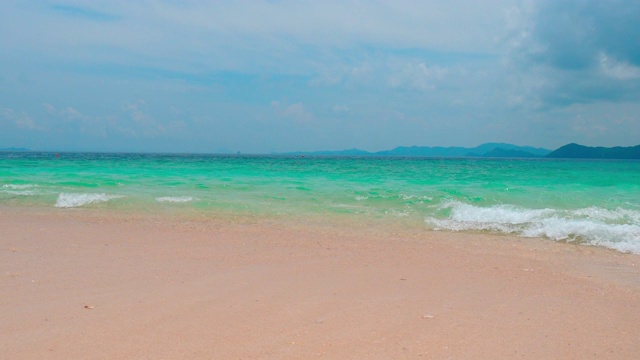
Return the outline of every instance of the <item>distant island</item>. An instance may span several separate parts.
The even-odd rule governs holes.
[[[389,150],[371,152],[355,148],[351,149],[334,151],[293,152],[281,153],[273,153],[274,155],[315,156],[369,156],[392,157],[460,157],[495,158],[553,158],[596,159],[640,159],[640,145],[625,147],[591,147],[573,143],[565,145],[555,150],[525,146],[521,146],[505,143],[486,143],[472,148],[462,147],[454,147],[402,146]],[[30,152],[29,148],[9,147],[7,148],[0,148],[0,152]]]
[[[544,157],[552,152],[552,150],[527,146],[521,146],[505,143],[486,143],[473,148],[461,147],[439,147],[417,146],[406,147],[402,146],[390,150],[386,150],[375,152],[370,152],[358,149],[353,149],[333,151],[299,152],[286,153],[286,155],[336,156],[386,156],[409,157],[489,157],[502,158],[506,157],[513,158],[531,158]]]
[[[574,158],[597,159],[640,159],[640,145],[629,147],[613,147],[609,148],[605,147],[589,147],[573,143],[561,147],[546,156],[550,158]]]
[[[594,159],[640,159],[640,145],[629,147],[590,147],[572,143],[563,146],[555,150],[525,146],[521,146],[505,143],[486,143],[473,148],[461,147],[431,147],[425,146],[397,147],[393,149],[373,152],[357,149],[351,149],[335,151],[295,152],[285,153],[284,155],[336,156],[380,156],[403,157],[473,157],[496,158],[571,158]]]

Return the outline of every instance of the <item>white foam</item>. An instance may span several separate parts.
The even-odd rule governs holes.
[[[596,219],[604,221],[625,222],[640,223],[640,212],[632,210],[626,209],[618,208],[614,210],[603,209],[595,207],[591,207],[587,208],[581,209],[574,211],[575,215],[582,216],[588,218]]]
[[[392,209],[393,210],[385,210],[384,213],[398,218],[407,217],[411,215],[412,214],[408,211],[404,211]]]
[[[427,196],[415,195],[399,194],[398,197],[403,200],[407,201],[411,200],[423,202],[426,201],[431,201],[434,199],[431,197]],[[371,195],[367,196],[361,195],[357,195],[355,196],[355,200],[359,201],[366,200],[370,198],[375,199],[387,199],[391,197],[389,196],[375,194],[377,195]]]
[[[124,197],[121,195],[111,195],[103,193],[60,193],[56,202],[55,207],[64,208],[70,208],[83,206],[88,204],[104,202],[114,199]]]
[[[20,191],[6,190],[5,192],[12,195],[23,196],[29,196],[36,195],[36,192],[29,190]]]
[[[33,190],[38,185],[26,184],[4,184],[1,186],[2,190],[1,191],[11,195],[22,196],[28,196],[37,195],[37,192]]]
[[[29,189],[35,187],[36,187],[36,185],[28,184],[3,184],[2,187],[4,189],[20,190]]]
[[[592,245],[602,246],[625,252],[630,252],[640,254],[640,212],[621,208],[613,210],[604,209],[593,207],[574,210],[532,209],[524,209],[506,205],[498,205],[485,208],[457,202],[450,202],[441,207],[450,210],[449,218],[443,219],[432,217],[425,218],[425,222],[435,230],[468,231],[476,230],[515,234],[527,237],[544,237],[555,240],[576,241]]]
[[[161,202],[165,202],[180,203],[189,202],[194,200],[195,199],[189,196],[182,196],[180,197],[159,197],[155,198],[156,201]]]
[[[400,194],[400,198],[404,200],[411,200],[416,199],[422,201],[432,201],[433,199],[433,198],[428,196],[412,195]]]

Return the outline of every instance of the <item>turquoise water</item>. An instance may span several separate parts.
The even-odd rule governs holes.
[[[587,243],[640,254],[640,161],[607,161],[515,159],[357,158],[131,154],[60,153],[21,153],[0,153],[0,207],[37,206],[59,211],[70,208],[146,211],[167,210],[213,214],[232,214],[298,217],[333,216],[396,221],[426,229],[445,231],[482,231]]]

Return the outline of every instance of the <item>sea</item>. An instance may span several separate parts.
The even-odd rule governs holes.
[[[1,152],[0,157],[0,208],[44,208],[59,212],[82,211],[150,212],[206,216],[253,216],[277,219],[344,219],[358,223],[395,223],[421,231],[474,232],[505,234],[604,247],[627,253],[640,254],[640,161],[620,160],[357,157],[325,157],[301,156],[111,153]]]

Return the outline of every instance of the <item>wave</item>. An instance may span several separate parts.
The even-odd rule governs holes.
[[[3,184],[0,188],[2,189],[1,192],[16,196],[28,196],[37,195],[37,193],[34,189],[38,185],[26,184]]]
[[[429,196],[405,194],[391,195],[367,194],[369,195],[357,195],[354,197],[356,201],[361,201],[371,199],[389,199],[393,200],[394,199],[398,199],[402,200],[406,202],[415,202],[420,203],[433,201],[433,198]]]
[[[194,200],[194,198],[189,196],[182,196],[178,197],[156,197],[155,200],[159,202],[167,202],[178,203],[189,202]]]
[[[3,192],[11,195],[20,196],[29,196],[36,195],[38,194],[34,191],[29,190],[19,191],[7,190]]]
[[[400,198],[404,200],[415,200],[413,199],[420,201],[433,201],[433,198],[428,196],[417,195],[413,195],[399,194]]]
[[[94,203],[106,202],[113,199],[125,197],[121,195],[113,195],[102,193],[60,193],[58,197],[56,202],[55,207],[64,208],[69,208],[78,207]]]
[[[30,189],[31,188],[36,187],[36,185],[28,184],[3,184],[2,187],[3,189],[18,190]]]
[[[484,208],[454,201],[441,205],[441,210],[450,210],[447,218],[426,217],[425,223],[435,230],[464,231],[487,231],[511,234],[527,237],[542,237],[560,241],[575,241],[591,245],[602,246],[624,252],[640,254],[640,211],[619,208],[614,210],[592,207],[573,210],[541,209],[524,209],[509,205],[498,205]]]

